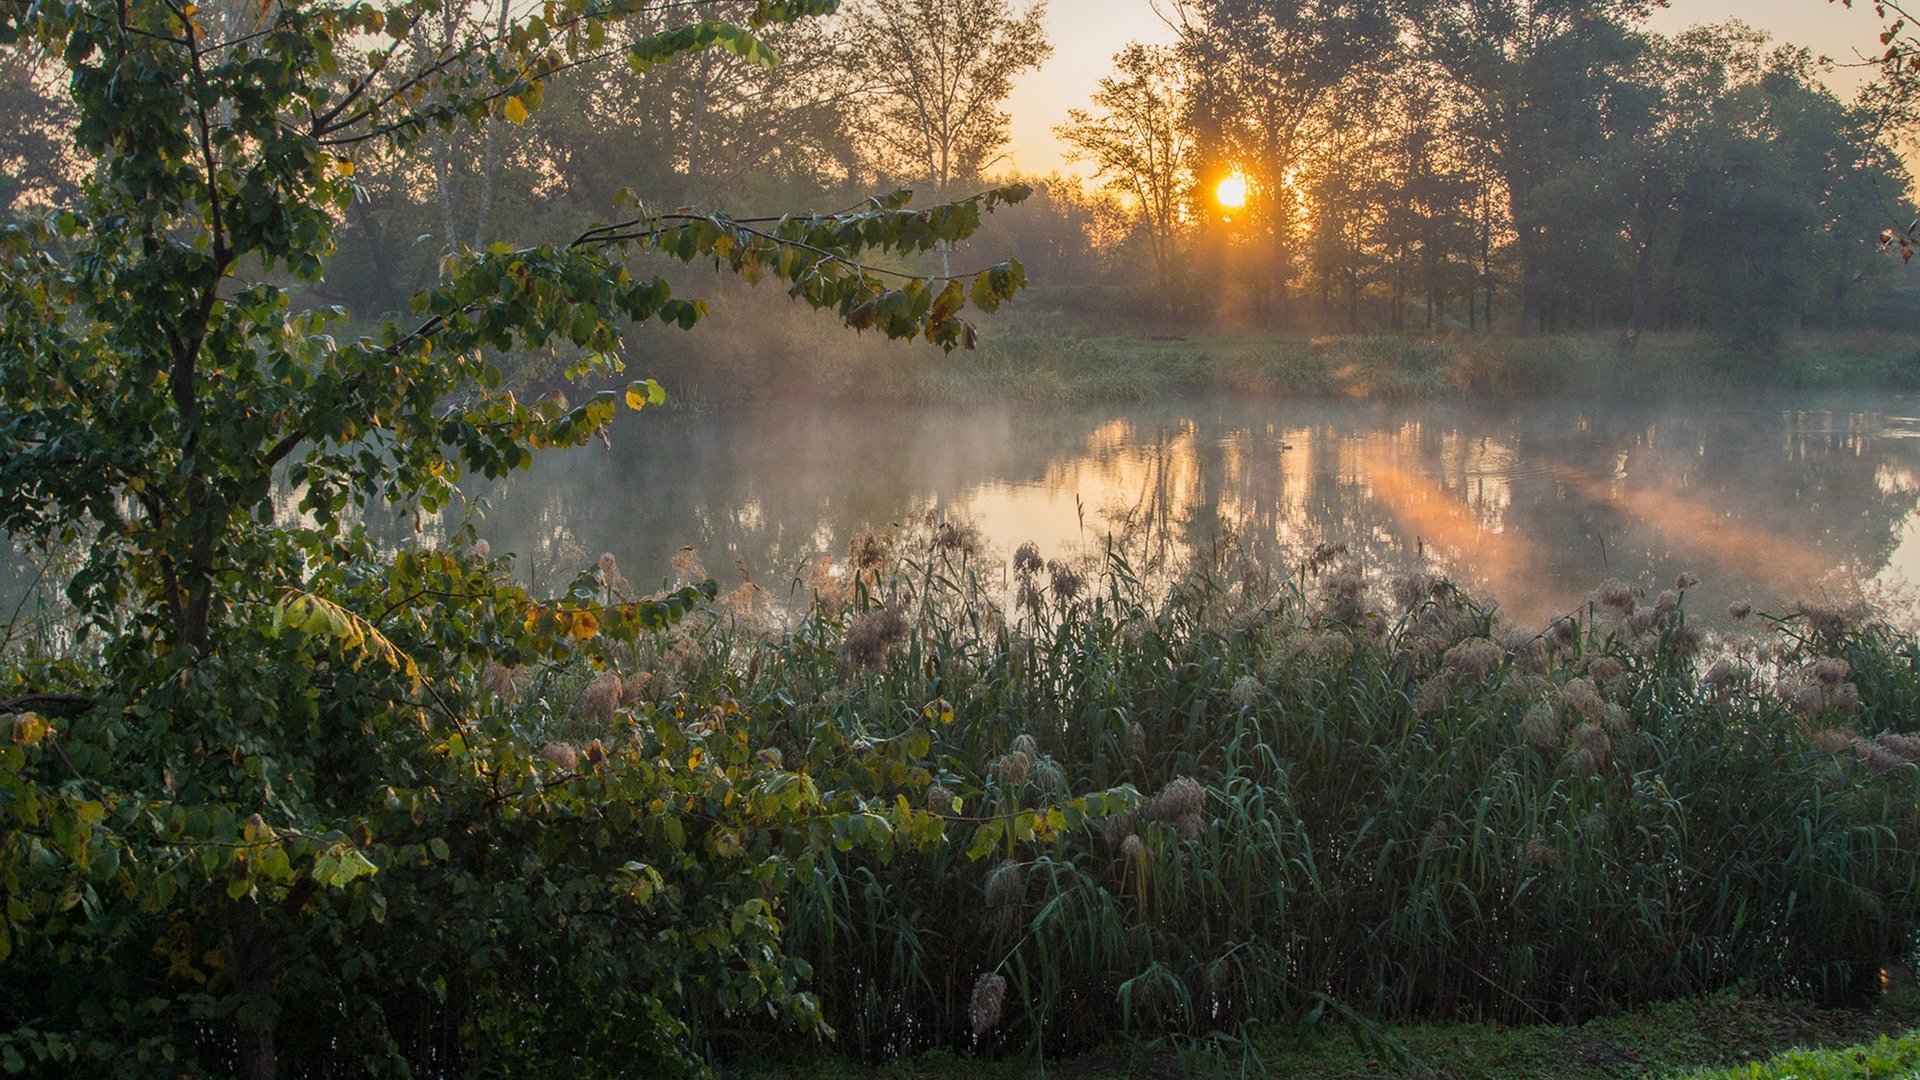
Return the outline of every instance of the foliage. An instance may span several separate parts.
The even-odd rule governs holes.
[[[782,953],[779,901],[823,842],[932,843],[939,825],[892,798],[913,776],[880,769],[865,788],[828,787],[757,753],[728,709],[710,701],[568,754],[550,751],[484,685],[488,667],[605,665],[608,651],[678,622],[712,587],[633,598],[590,576],[559,598],[536,598],[471,548],[385,552],[359,526],[368,515],[438,510],[456,501],[460,476],[522,469],[538,450],[593,440],[618,409],[659,405],[661,387],[644,379],[571,405],[500,390],[499,353],[566,344],[578,375],[612,379],[633,323],[696,324],[707,308],[638,268],[644,253],[782,282],[792,297],[853,327],[971,347],[965,308],[995,309],[1025,283],[1018,263],[938,282],[870,265],[966,238],[988,212],[1026,197],[1019,186],[913,211],[903,191],[838,215],[639,214],[554,244],[450,248],[409,319],[336,338],[346,312],[304,305],[359,197],[358,162],[445,133],[529,119],[552,76],[610,48],[644,69],[704,49],[774,64],[755,30],[831,10],[824,0],[756,3],[741,24],[706,20],[613,41],[610,30],[648,4],[557,3],[457,37],[415,32],[443,12],[429,0],[382,7],[315,1],[206,10],[164,3],[0,6],[0,45],[57,56],[70,84],[77,150],[91,166],[81,197],[0,227],[0,525],[21,542],[82,552],[65,590],[83,645],[68,659],[9,656],[0,785],[0,874],[9,900],[0,930],[0,1039],[15,1058],[93,1074],[510,1072],[534,1063],[697,1065],[719,1020],[747,1012],[823,1032],[803,963]],[[901,756],[852,746],[847,762]]]
[[[1088,200],[1067,198],[1068,183],[1033,181],[1061,198],[1027,204],[976,248],[1021,255],[1054,282],[1095,283],[1126,295],[1116,306],[1102,290],[1065,293],[1079,318],[1111,323],[1110,308],[1158,333],[1168,321],[1219,329],[1609,331],[1627,346],[1656,331],[1707,331],[1742,349],[1741,365],[1777,361],[1789,328],[1856,329],[1911,321],[1894,260],[1874,250],[1912,245],[1908,178],[1893,147],[1913,129],[1913,80],[1899,77],[1910,30],[1889,30],[1893,66],[1856,101],[1834,94],[1812,58],[1735,22],[1658,35],[1638,2],[1317,4],[1291,7],[1212,1],[1169,6],[1181,37],[1170,53],[1121,49],[1102,95],[1119,94],[1066,126],[1099,138],[1082,152],[1104,170]],[[294,289],[302,306],[344,305],[357,320],[401,310],[459,244],[536,246],[627,197],[646,207],[740,214],[751,205],[845,207],[869,189],[904,182],[938,199],[1004,160],[1007,90],[1048,48],[1037,13],[1022,6],[860,0],[839,17],[765,25],[753,37],[784,60],[768,69],[742,40],[638,71],[624,60],[636,43],[673,30],[685,6],[643,4],[562,59],[574,78],[539,78],[537,111],[514,92],[471,124],[424,126],[403,147],[375,140],[352,144],[357,196],[343,211],[331,273]],[[501,4],[420,10],[408,46],[380,59],[384,86],[423,76],[421,111],[442,103],[431,74],[443,54],[498,35]],[[70,129],[49,66],[22,53],[8,58],[7,84],[24,77],[18,159],[35,188],[76,175],[54,135]],[[568,347],[519,358],[506,379],[549,389],[579,355]],[[219,0],[197,15],[221,38],[253,32],[245,4]],[[1253,197],[1239,213],[1223,213],[1212,194],[1224,174],[1245,174]],[[750,24],[752,0],[700,0],[702,19]],[[937,244],[938,257],[898,263],[947,271],[954,254]],[[692,276],[664,274],[678,288],[694,288]]]
[[[868,0],[850,8],[851,65],[872,86],[882,91],[878,137],[886,148],[885,169],[897,175],[928,183],[937,197],[943,197],[955,184],[975,180],[991,167],[1007,140],[1010,119],[1001,109],[1016,76],[1043,63],[1052,52],[1044,31],[1045,0],[1018,9],[1008,0]]]
[[[1916,768],[1910,718],[1920,687],[1912,641],[1826,621],[1784,620],[1767,668],[1703,678],[1697,635],[1674,597],[1647,601],[1608,587],[1577,618],[1543,632],[1507,626],[1441,581],[1408,580],[1385,607],[1332,554],[1290,579],[1252,567],[1176,575],[1166,599],[1117,558],[1102,573],[1019,551],[1005,606],[991,600],[965,526],[932,519],[923,532],[857,541],[846,566],[816,572],[822,603],[776,638],[718,620],[697,667],[674,666],[675,689],[701,697],[792,702],[793,753],[834,730],[875,739],[874,717],[904,716],[929,699],[951,702],[953,719],[931,728],[929,808],[947,820],[958,842],[885,860],[857,851],[831,853],[794,896],[789,943],[817,969],[843,973],[820,999],[846,1050],[876,1060],[936,1047],[1062,1054],[1129,1032],[1199,1038],[1277,1019],[1370,1017],[1567,1023],[1620,1008],[1741,985],[1847,1001],[1872,983],[1882,962],[1906,954],[1920,920],[1913,851]],[[1038,809],[1065,791],[1137,790],[1140,803],[1094,828],[1063,827]]]
[[[1296,180],[1315,165],[1312,153],[1349,128],[1343,114],[1363,96],[1372,76],[1391,63],[1395,21],[1386,5],[1329,0],[1280,8],[1244,0],[1209,0],[1196,4],[1180,45],[1190,81],[1186,101],[1200,190],[1210,194],[1224,177],[1237,172],[1247,177],[1250,191],[1245,209],[1228,214],[1205,202],[1197,209],[1216,225],[1206,256],[1220,260],[1245,290],[1254,318],[1271,325],[1297,267],[1296,223],[1304,217]]]
[[[1828,1009],[1732,993],[1624,1012],[1574,1027],[1534,1024],[1511,1026],[1462,1022],[1379,1026],[1386,1047],[1352,1038],[1331,1024],[1284,1024],[1256,1029],[1243,1038],[1172,1044],[1119,1043],[1047,1066],[1089,1080],[1163,1074],[1312,1076],[1336,1080],[1378,1080],[1385,1077],[1446,1077],[1455,1080],[1525,1080],[1548,1075],[1567,1080],[1623,1080],[1630,1077],[1693,1077],[1697,1070],[1716,1069],[1709,1076],[1747,1075],[1727,1065],[1762,1059],[1794,1047],[1832,1047],[1824,1058],[1843,1062],[1856,1045],[1903,1033],[1915,1020],[1911,1008],[1894,1003],[1865,1010],[1851,1006]],[[929,1080],[966,1075],[1013,1078],[1032,1075],[1036,1063],[1017,1058],[992,1063],[939,1050],[908,1061],[864,1069],[845,1059],[772,1055],[742,1063],[741,1076],[795,1079],[830,1076],[911,1077]]]
[[[1920,1067],[1920,1032],[1897,1037],[1883,1036],[1872,1043],[1848,1048],[1825,1050],[1797,1050],[1745,1068],[1702,1071],[1694,1075],[1702,1080],[1827,1080],[1831,1078],[1890,1078],[1910,1075]]]
[[[72,124],[71,110],[50,83],[52,66],[35,48],[0,50],[0,113],[12,118],[0,133],[0,215],[7,215],[24,205],[58,203],[72,196],[70,154],[62,135]]]
[[[635,323],[692,328],[708,311],[646,260],[711,265],[748,284],[769,279],[846,327],[957,348],[976,343],[967,308],[993,312],[1026,284],[1020,263],[931,277],[900,269],[979,233],[986,214],[1027,198],[1022,184],[916,210],[903,190],[839,212],[750,217],[610,193],[631,215],[550,243],[458,243],[489,232],[485,193],[567,72],[620,56],[644,80],[685,59],[723,57],[719,83],[774,62],[773,33],[835,7],[829,0],[765,0],[680,24],[673,5],[576,1],[458,21],[440,4],[8,3],[0,7],[0,45],[63,70],[84,177],[63,197],[58,169],[0,230],[0,528],[36,549],[71,552],[71,637],[5,657],[0,756],[0,1065],[120,1076],[699,1072],[768,1033],[838,1034],[858,1053],[1083,1045],[1116,1030],[1200,1036],[1272,1016],[1587,1013],[1744,979],[1837,995],[1914,931],[1912,768],[1892,767],[1862,736],[1915,715],[1911,642],[1822,631],[1865,706],[1809,740],[1775,691],[1709,695],[1686,666],[1684,618],[1668,608],[1632,634],[1595,613],[1559,652],[1492,640],[1490,616],[1440,587],[1384,613],[1317,579],[1189,577],[1163,605],[1122,561],[1096,571],[1023,555],[1012,606],[984,601],[964,527],[939,522],[909,563],[867,547],[790,634],[741,632],[761,603],[690,577],[674,591],[636,596],[609,559],[539,596],[464,533],[388,551],[363,522],[459,507],[459,480],[522,469],[538,451],[602,438],[616,410],[658,407],[662,388],[623,370]],[[453,155],[479,148],[480,210],[450,227],[406,321],[315,304],[375,196],[449,198]],[[595,384],[581,403],[503,389],[505,358],[535,351]],[[991,79],[968,108],[990,149],[998,113]],[[1436,378],[1429,349],[1384,364],[1412,380]],[[1034,8],[1016,26],[1027,62],[1042,54]],[[1606,659],[1632,678],[1574,694]],[[1519,728],[1540,707],[1559,726]]]
[[[1174,303],[1174,268],[1192,182],[1192,152],[1182,120],[1184,88],[1180,85],[1172,51],[1132,44],[1115,56],[1115,74],[1102,79],[1092,102],[1104,111],[1097,117],[1080,109],[1069,110],[1067,123],[1056,128],[1056,133],[1078,158],[1098,165],[1096,176],[1104,176],[1130,199],[1133,211],[1146,233],[1163,304]]]

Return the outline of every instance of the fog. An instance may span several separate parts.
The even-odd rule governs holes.
[[[1533,622],[1578,606],[1603,579],[1617,578],[1658,593],[1684,573],[1703,580],[1688,602],[1693,616],[1711,621],[1734,599],[1774,611],[1793,601],[1894,594],[1920,569],[1914,514],[1920,495],[1920,399],[1811,394],[1750,404],[1685,408],[1601,402],[1376,404],[1252,401],[1222,397],[1140,406],[920,408],[801,405],[738,407],[715,413],[636,417],[615,427],[610,445],[545,456],[529,475],[472,491],[490,500],[479,529],[497,551],[520,552],[523,575],[568,573],[603,552],[614,553],[629,578],[642,585],[669,577],[673,553],[691,545],[716,577],[733,579],[739,563],[777,597],[792,592],[823,556],[843,557],[855,536],[935,516],[978,528],[977,568],[997,582],[1019,543],[1097,566],[1111,543],[1137,570],[1175,572],[1230,552],[1288,572],[1320,545],[1339,544],[1378,577],[1418,568],[1447,574],[1496,599],[1511,616]]]

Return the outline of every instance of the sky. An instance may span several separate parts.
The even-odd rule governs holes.
[[[1051,131],[1072,108],[1088,108],[1090,95],[1101,76],[1110,69],[1111,57],[1130,41],[1168,43],[1175,33],[1155,15],[1148,0],[1050,0],[1047,18],[1054,54],[1045,67],[1018,80],[1008,105],[1012,118],[1011,172],[1044,175],[1057,171],[1086,175],[1090,169],[1066,161]],[[1669,34],[1692,25],[1739,18],[1773,34],[1777,40],[1804,45],[1839,62],[1856,62],[1858,52],[1875,48],[1881,25],[1867,0],[1858,0],[1851,10],[1825,0],[1671,0],[1670,7],[1654,15],[1651,28]],[[1849,95],[1865,77],[1860,70],[1838,69],[1829,77],[1838,92]]]

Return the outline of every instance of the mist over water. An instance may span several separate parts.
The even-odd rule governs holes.
[[[768,407],[622,418],[608,446],[544,455],[531,472],[471,493],[491,501],[479,532],[541,586],[608,551],[638,585],[666,579],[674,552],[691,545],[715,577],[731,580],[736,560],[778,597],[799,586],[822,555],[843,556],[855,535],[935,515],[969,521],[979,530],[988,577],[998,577],[1017,544],[1033,540],[1047,557],[1099,558],[1111,540],[1136,568],[1177,567],[1191,554],[1233,549],[1289,569],[1320,544],[1341,543],[1373,573],[1436,568],[1495,598],[1512,617],[1533,621],[1577,606],[1603,578],[1619,578],[1659,592],[1684,572],[1701,578],[1688,608],[1711,621],[1736,598],[1774,611],[1787,601],[1856,594],[1891,596],[1920,571],[1920,399],[1885,395],[1817,396],[1692,407],[1571,401],[1367,403],[1212,399],[1051,409]]]

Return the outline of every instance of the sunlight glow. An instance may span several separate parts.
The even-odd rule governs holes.
[[[1239,209],[1245,206],[1248,194],[1248,184],[1245,176],[1238,172],[1229,175],[1220,182],[1215,193],[1216,199],[1222,207],[1232,210]]]

